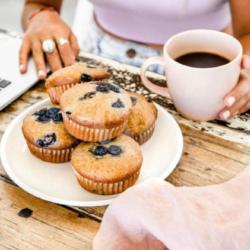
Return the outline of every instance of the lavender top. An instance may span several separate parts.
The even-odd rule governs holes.
[[[173,34],[189,29],[203,28],[210,29],[221,30],[227,26],[230,22],[231,18],[230,14],[229,1],[225,0],[90,0],[94,5],[96,17],[101,26],[108,31],[116,35],[127,39],[145,43],[162,44]]]

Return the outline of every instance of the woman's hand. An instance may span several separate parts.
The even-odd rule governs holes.
[[[223,111],[219,114],[219,118],[223,120],[225,120],[229,119],[238,114],[248,111],[250,108],[250,57],[246,55],[244,55],[242,59],[242,73],[240,79],[238,83],[232,91],[224,98],[224,102],[226,106]]]
[[[21,46],[19,55],[20,69],[21,74],[27,72],[27,64],[30,53],[32,54],[37,70],[37,74],[39,79],[45,79],[47,74],[45,61],[47,61],[52,71],[55,71],[64,66],[67,66],[73,64],[78,53],[79,49],[76,38],[68,26],[65,24],[56,11],[44,10],[32,18],[24,35],[23,41]],[[53,53],[48,54],[44,54],[42,47],[42,42],[47,39],[52,39],[57,44],[56,48]],[[59,41],[63,38],[69,41],[60,45]]]

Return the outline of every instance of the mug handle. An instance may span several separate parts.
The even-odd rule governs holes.
[[[142,64],[141,71],[140,76],[141,74],[142,83],[150,90],[155,93],[166,97],[171,99],[171,97],[170,95],[167,87],[161,87],[156,85],[149,80],[147,78],[145,74],[146,74],[146,71],[149,66],[155,64],[159,64],[165,66],[164,58],[159,56],[157,57],[153,57],[148,59]]]

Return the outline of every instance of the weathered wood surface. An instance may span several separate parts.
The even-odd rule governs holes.
[[[43,201],[28,194],[12,184],[0,179],[0,249],[20,249],[24,250],[53,249],[82,249],[92,249],[92,240],[99,227],[99,223],[55,204]]]
[[[117,82],[126,89],[131,91],[135,91],[152,99],[166,108],[170,113],[174,115],[181,127],[184,135],[184,152],[182,158],[175,171],[166,179],[175,185],[180,186],[184,185],[195,186],[214,184],[223,182],[231,178],[239,172],[250,163],[250,123],[249,114],[242,115],[225,124],[217,121],[211,122],[195,122],[187,120],[177,113],[171,101],[155,94],[151,93],[141,85],[138,69],[128,66],[121,65],[117,63],[88,54],[83,54],[81,60],[93,64],[101,64],[108,68],[112,74],[111,80]],[[8,178],[0,163],[0,249],[90,249],[92,240],[99,227],[99,222],[102,217],[106,207],[82,208],[74,208],[64,207],[37,199],[24,192],[14,185]],[[11,120],[29,106],[47,97],[44,88],[43,83],[39,83],[33,88],[0,113],[0,138]],[[32,217],[26,218],[18,217],[18,212],[22,209],[27,207],[33,211]],[[151,73],[148,75],[153,78],[158,84],[164,84],[164,77]]]
[[[218,139],[222,139],[218,142],[231,146],[235,147],[235,145],[229,143],[232,142],[236,144],[240,147],[241,145],[241,151],[244,147],[248,152],[250,149],[250,112],[240,115],[226,122],[221,121],[205,122],[198,122],[187,120],[177,113],[172,101],[171,100],[151,92],[144,87],[141,82],[140,75],[139,77],[140,69],[127,65],[120,64],[111,60],[106,59],[91,55],[92,54],[81,53],[81,60],[89,63],[102,65],[108,68],[112,74],[111,80],[118,83],[127,90],[134,92],[135,91],[140,94],[142,94],[150,98],[154,101],[166,108],[170,113],[174,115],[178,122],[182,127],[186,127],[190,128],[194,130],[201,131],[205,134]],[[148,76],[152,78],[153,81],[160,85],[166,85],[165,81],[165,77],[157,74],[152,73],[148,73]]]

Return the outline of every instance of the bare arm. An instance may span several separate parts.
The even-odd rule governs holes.
[[[220,118],[224,119],[228,119],[237,114],[245,112],[250,109],[250,48],[250,17],[249,13],[250,9],[250,0],[230,0],[231,6],[232,20],[234,35],[241,43],[243,48],[244,54],[242,61],[242,68],[245,74],[241,76],[238,83],[234,89],[225,97],[224,101],[226,106],[224,110],[220,114]]]
[[[22,26],[24,30],[26,30],[29,23],[29,18],[31,14],[40,9],[44,7],[52,7],[59,13],[61,8],[62,2],[64,0],[51,0],[53,1],[47,0],[26,0],[22,16]]]
[[[231,0],[231,8],[233,25],[234,35],[236,37],[240,40],[244,50],[244,53],[250,55],[250,1],[248,0]]]
[[[64,66],[68,66],[75,62],[76,55],[78,54],[79,50],[76,38],[69,27],[61,18],[59,14],[62,3],[62,0],[26,0],[25,3],[22,18],[22,25],[25,32],[24,35],[19,57],[20,63],[20,71],[24,74],[27,70],[28,63],[28,58],[31,54],[35,62],[38,76],[41,80],[46,77],[46,72],[45,61],[47,61],[53,71],[54,71]],[[42,47],[42,42],[48,39],[54,41],[57,45],[53,53],[44,53]],[[61,44],[59,39],[66,39],[66,43]],[[46,8],[53,7],[52,10]]]

